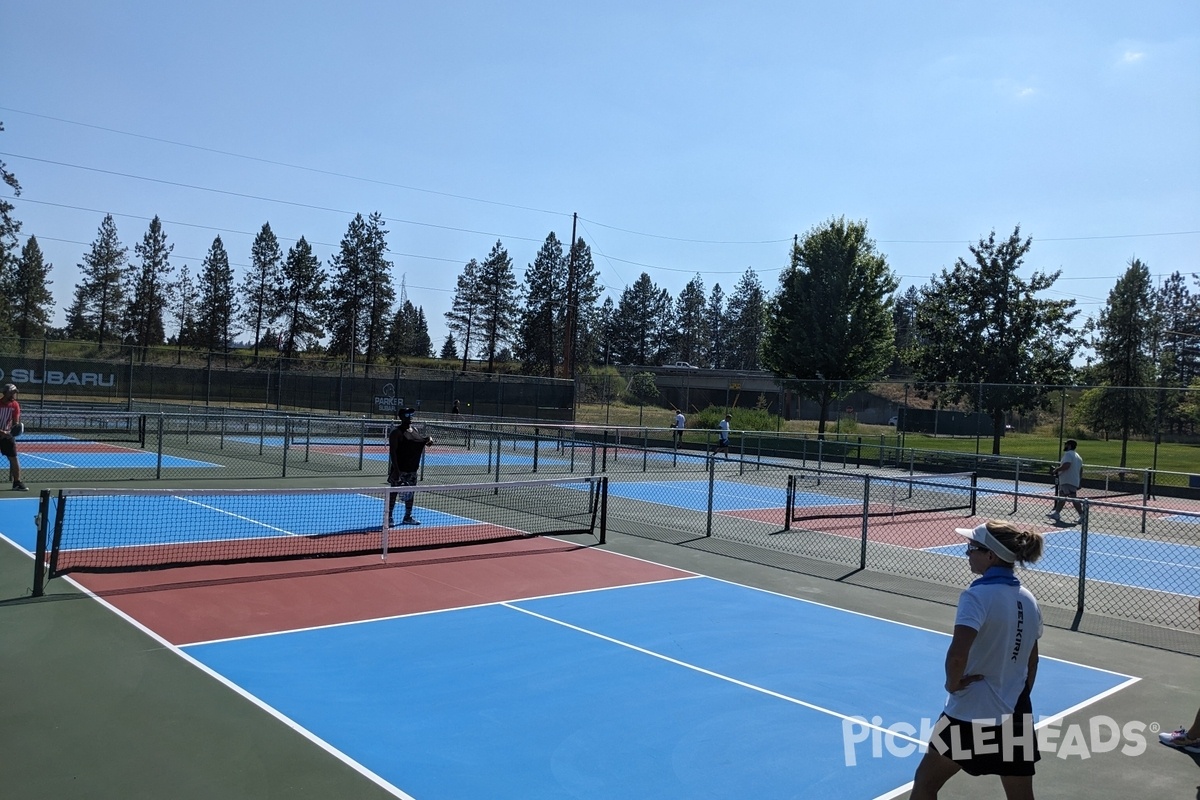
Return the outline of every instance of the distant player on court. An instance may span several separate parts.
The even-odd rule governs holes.
[[[389,433],[389,460],[388,485],[393,487],[416,486],[421,458],[425,447],[433,443],[433,439],[416,432],[412,427],[412,418],[415,413],[414,408],[403,408],[400,413],[400,424]],[[388,526],[394,525],[394,507],[400,494],[404,494],[405,514],[401,524],[416,525],[421,524],[413,515],[414,498],[412,492],[389,493],[388,504]]]
[[[715,452],[724,453],[726,460],[729,456],[729,443],[731,414],[726,414],[723,420],[720,421],[719,426],[718,440]]]
[[[1083,462],[1077,451],[1077,440],[1070,439],[1065,442],[1061,462],[1053,471],[1056,481],[1056,497],[1053,509],[1047,516],[1055,523],[1061,522],[1060,514],[1069,499],[1075,509],[1081,523],[1085,514],[1085,509],[1077,498],[1079,489],[1081,487]]]
[[[7,457],[10,467],[10,474],[13,491],[29,491],[20,477],[20,467],[14,438],[23,430],[20,406],[16,398],[18,390],[14,384],[8,383],[3,386],[3,393],[0,397],[0,453]]]

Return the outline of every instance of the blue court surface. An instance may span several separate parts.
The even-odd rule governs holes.
[[[892,796],[909,781],[920,757],[917,746],[944,704],[942,663],[949,636],[713,579],[696,577],[183,646],[184,653],[296,725],[403,798],[673,798],[732,797],[762,800],[808,796],[875,798]],[[1035,713],[1054,718],[1137,680],[1104,670],[1043,658],[1034,693]]]
[[[1087,578],[1092,580],[1177,594],[1200,595],[1200,546],[1173,543],[1094,532],[1088,532]],[[1077,529],[1046,533],[1043,557],[1027,569],[1074,577],[1079,575],[1081,534]],[[965,558],[963,547],[958,544],[927,549],[932,552]]]
[[[612,496],[697,511],[705,511],[708,507],[708,481],[620,481],[610,480],[608,493]],[[715,511],[783,508],[786,504],[786,492],[784,488],[763,486],[715,479],[713,483],[713,507]],[[796,492],[795,499],[797,505],[814,506],[859,505],[861,501],[813,492]]]
[[[160,457],[156,452],[111,444],[70,439],[63,437],[41,437],[35,443],[22,439],[19,449],[21,463],[26,467],[40,470],[49,469],[113,468],[120,469],[143,468],[154,468],[160,465],[165,468],[211,468],[223,465],[164,454]]]

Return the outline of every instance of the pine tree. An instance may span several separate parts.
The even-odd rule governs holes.
[[[727,336],[725,301],[725,295],[719,283],[713,285],[705,310],[705,320],[706,346],[704,350],[704,360],[714,368],[726,368],[727,354],[727,344],[725,340]]]
[[[194,345],[196,337],[196,325],[194,316],[199,295],[186,263],[181,269],[179,278],[175,285],[174,300],[174,310],[177,329],[176,341],[177,347],[177,352],[181,354],[183,347]]]
[[[18,237],[22,224],[12,214],[16,207],[6,198],[0,196],[0,276],[11,275],[15,269],[19,242]],[[0,159],[0,178],[13,192],[14,196],[20,197],[21,188],[16,176],[8,170],[4,162]],[[0,292],[0,337],[10,332],[8,300],[7,296]],[[4,130],[3,123],[0,123],[0,133]]]
[[[283,266],[280,320],[282,324],[281,340],[281,350],[285,359],[292,359],[300,348],[309,349],[324,335],[322,319],[327,276],[303,235],[289,251]]]
[[[232,347],[234,335],[234,322],[237,318],[239,306],[235,292],[234,278],[228,255],[221,239],[218,235],[214,240],[202,264],[198,288],[200,300],[196,316],[197,344],[207,351],[228,353]]]
[[[68,330],[71,337],[89,339],[95,336],[101,350],[106,338],[119,333],[126,301],[124,292],[130,282],[131,267],[128,263],[128,250],[119,240],[113,216],[109,214],[102,221],[96,238],[78,266],[82,280],[75,288],[75,299],[68,317]]]
[[[147,359],[148,347],[161,345],[165,340],[164,316],[170,294],[170,276],[173,268],[169,260],[174,245],[168,244],[160,219],[154,216],[141,243],[135,246],[135,253],[142,263],[128,273],[125,294],[128,299],[124,316],[124,327],[130,344],[140,348],[143,362]]]
[[[493,372],[499,351],[509,343],[511,333],[515,325],[518,310],[517,295],[517,283],[512,267],[512,260],[498,239],[485,261],[480,264],[478,286],[482,346],[481,355],[486,355],[488,362],[488,372]]]
[[[765,289],[753,269],[748,268],[734,288],[729,298],[726,309],[726,367],[741,370],[757,370],[761,368],[761,346],[765,335],[767,300]]]
[[[673,352],[670,340],[674,328],[671,298],[667,291],[656,286],[647,273],[643,272],[634,284],[625,288],[612,314],[610,326],[610,340],[613,359],[619,363],[640,365],[658,363]]]
[[[569,257],[574,262],[575,286],[570,287],[567,298],[573,318],[573,331],[564,331],[565,335],[572,337],[570,363],[564,363],[564,377],[571,377],[578,366],[600,363],[601,342],[604,336],[601,326],[599,300],[603,293],[599,271],[595,265],[590,248],[582,238],[576,238]]]
[[[524,374],[553,376],[558,360],[566,318],[566,300],[567,264],[562,245],[554,233],[550,232],[532,262],[527,268],[521,293],[522,306],[514,340],[514,352]]]
[[[457,348],[453,334],[448,334],[439,353],[439,358],[443,360],[458,360]]]
[[[464,267],[457,279],[451,310],[444,314],[451,332],[458,333],[463,345],[462,356],[462,371],[466,371],[473,337],[478,335],[481,312],[481,303],[479,283],[480,266],[475,259],[471,259]]]
[[[19,339],[21,352],[25,352],[29,339],[41,337],[46,334],[54,305],[48,278],[52,265],[45,262],[36,238],[30,235],[22,249],[13,280],[6,282],[5,290],[10,306],[11,323]]]
[[[328,310],[331,353],[348,356],[352,365],[359,351],[363,352],[367,372],[382,344],[395,295],[390,274],[392,265],[384,257],[387,250],[381,214],[375,213],[366,221],[359,213],[351,222],[342,240],[339,253],[332,259],[333,273]]]
[[[252,245],[250,268],[244,277],[239,294],[242,299],[240,321],[246,325],[253,338],[255,359],[260,353],[260,339],[263,329],[271,326],[279,316],[281,303],[282,277],[281,266],[283,258],[279,243],[268,222],[263,224]]]
[[[707,327],[705,289],[702,277],[697,274],[682,290],[675,303],[676,330],[673,338],[676,360],[682,360],[696,365],[700,362],[702,353],[706,350],[709,340]]]

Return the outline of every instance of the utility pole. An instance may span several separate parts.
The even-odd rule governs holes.
[[[577,221],[577,213],[573,213],[572,232],[570,243],[568,262],[568,273],[565,291],[565,299],[566,307],[564,331],[563,360],[564,378],[573,378],[575,371],[575,330],[577,325],[578,303],[578,295],[575,256],[575,252]]]

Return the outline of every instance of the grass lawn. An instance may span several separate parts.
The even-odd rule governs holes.
[[[1200,473],[1200,444],[1162,443],[1157,450],[1157,460],[1153,441],[1131,441],[1127,443],[1125,466],[1134,469],[1155,469],[1168,472]],[[588,404],[577,408],[577,422],[588,424],[639,427],[670,427],[675,413],[660,407]],[[1054,462],[1061,456],[1060,441],[1056,431],[1043,434],[1010,433],[1000,440],[1000,455]],[[1085,468],[1120,467],[1122,444],[1119,440],[1083,439],[1076,436],[1079,442],[1078,451],[1084,460]],[[923,434],[904,434],[905,448],[974,453],[977,446],[975,437],[935,437]],[[886,444],[897,444],[897,437],[890,426],[852,424],[849,430],[843,425],[842,437],[861,438],[865,441],[884,438]],[[780,431],[794,433],[816,433],[816,421],[780,420],[778,426]],[[992,441],[990,436],[980,438],[978,445],[980,454],[991,455]],[[829,425],[826,432],[832,440],[837,426]]]

